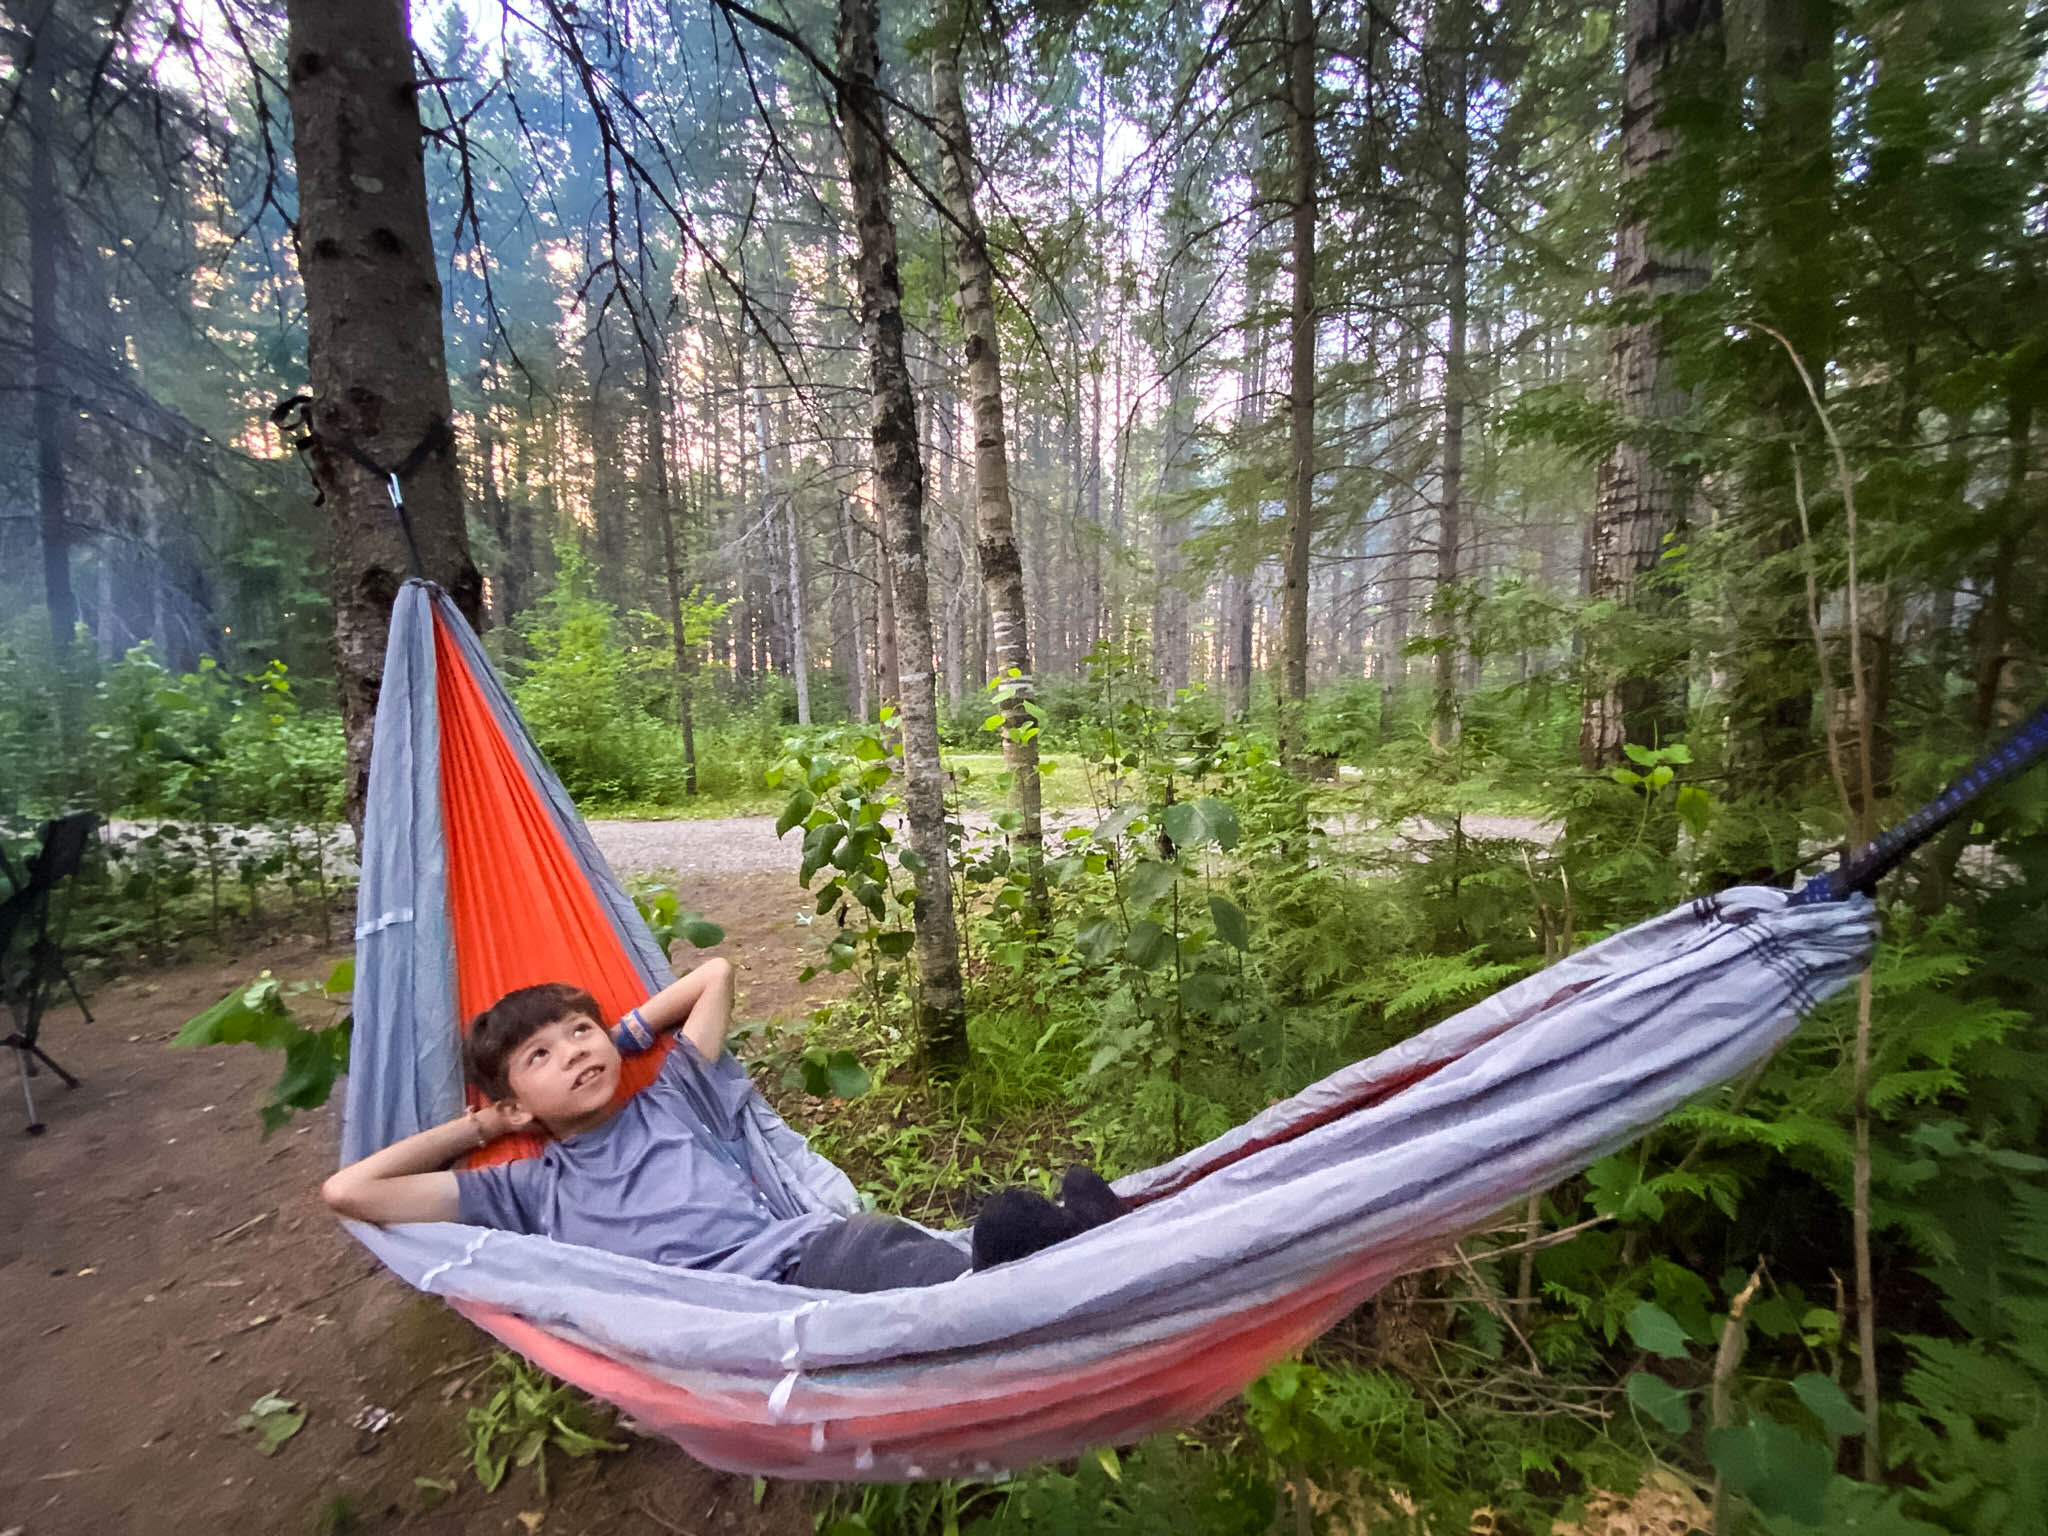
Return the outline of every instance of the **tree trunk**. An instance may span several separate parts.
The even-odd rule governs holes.
[[[904,355],[897,243],[891,208],[884,111],[875,83],[879,60],[875,0],[839,0],[837,44],[839,75],[836,104],[847,151],[849,180],[859,238],[858,271],[872,405],[871,441],[877,506],[888,546],[903,663],[898,679],[902,718],[906,821],[921,866],[916,872],[916,934],[921,977],[920,1032],[926,1061],[940,1073],[952,1075],[966,1065],[968,1046],[937,731],[932,639],[923,540],[923,470],[919,459],[917,414]]]
[[[1316,389],[1316,246],[1318,159],[1316,136],[1316,21],[1313,0],[1291,0],[1287,103],[1292,185],[1289,460],[1287,477],[1281,686],[1279,691],[1279,744],[1283,763],[1298,764],[1301,752],[1301,717],[1307,690],[1309,567],[1312,532]]]
[[[839,569],[833,585],[834,633],[833,668],[840,676],[850,719],[864,721],[869,713],[866,688],[865,633],[860,596],[861,580],[857,539],[844,490],[837,492],[837,514],[834,530],[834,556]]]
[[[879,525],[876,531],[877,608],[876,631],[877,660],[876,703],[895,709],[899,702],[900,665],[893,570],[887,539]]]
[[[960,311],[975,432],[975,487],[978,561],[994,630],[994,669],[1005,690],[1003,756],[1012,780],[1013,804],[1024,820],[1016,841],[1027,867],[1033,908],[1041,921],[1047,912],[1037,732],[1027,708],[1034,689],[1021,563],[1015,539],[1002,390],[1000,347],[993,305],[993,277],[985,233],[974,199],[977,177],[970,126],[962,103],[957,60],[941,50],[933,65],[934,110],[941,135],[943,196],[954,227]]]
[[[640,337],[643,371],[643,406],[647,433],[649,496],[648,511],[658,530],[663,564],[664,590],[672,633],[673,689],[676,716],[683,743],[685,795],[694,796],[698,790],[694,729],[695,656],[687,638],[686,530],[678,527],[669,460],[668,433],[668,401],[661,355],[652,338],[643,331]]]
[[[1470,177],[1468,60],[1465,51],[1465,29],[1461,22],[1453,45],[1448,107],[1451,118],[1448,177],[1448,342],[1445,361],[1443,450],[1435,582],[1433,635],[1436,645],[1430,743],[1437,752],[1447,751],[1457,734],[1458,629],[1454,607],[1462,530],[1467,331],[1469,310],[1469,183]]]
[[[1632,308],[1615,331],[1611,352],[1613,394],[1624,419],[1638,429],[1601,463],[1586,556],[1586,595],[1638,609],[1659,634],[1672,631],[1678,595],[1673,582],[1655,577],[1667,540],[1684,525],[1690,485],[1669,466],[1669,448],[1657,439],[1687,408],[1687,396],[1672,383],[1658,319],[1648,308],[1665,295],[1695,291],[1708,279],[1702,254],[1675,250],[1657,240],[1640,195],[1644,177],[1678,150],[1678,134],[1662,122],[1670,89],[1670,71],[1720,19],[1720,0],[1626,0],[1625,70],[1621,122],[1622,210],[1616,233],[1614,291],[1617,303]],[[1595,772],[1620,763],[1625,743],[1658,744],[1683,726],[1682,663],[1640,657],[1627,673],[1602,664],[1597,647],[1588,644],[1579,752],[1583,766]]]
[[[65,457],[73,411],[65,398],[59,311],[59,264],[66,233],[56,171],[58,122],[56,45],[52,36],[44,60],[32,60],[24,89],[27,98],[30,166],[27,204],[30,277],[30,314],[38,522],[53,660],[61,666],[72,644],[78,616],[70,569],[72,532],[68,513]],[[43,31],[55,33],[46,16]]]
[[[332,516],[337,680],[348,752],[347,814],[359,837],[373,726],[391,606],[412,562],[384,482],[349,456],[350,447],[381,464],[397,465],[425,440],[450,432],[451,407],[443,344],[441,294],[427,214],[421,130],[406,7],[402,0],[335,6],[320,0],[287,0],[289,92],[299,193],[298,260],[307,306],[312,472]],[[458,469],[451,446],[427,456],[402,489],[422,572],[445,589],[469,622],[481,628],[481,580],[468,547]]]

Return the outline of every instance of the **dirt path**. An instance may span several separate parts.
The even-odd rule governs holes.
[[[183,1021],[265,967],[288,977],[321,975],[338,955],[296,939],[225,964],[112,983],[92,999],[92,1025],[67,1008],[46,1020],[44,1044],[83,1081],[76,1092],[36,1079],[47,1135],[27,1139],[12,1059],[0,1063],[0,1293],[7,1301],[0,1397],[0,1533],[11,1536],[90,1536],[176,1532],[534,1532],[541,1536],[675,1532],[810,1533],[815,1494],[803,1485],[771,1485],[757,1508],[750,1481],[706,1470],[668,1443],[633,1439],[627,1453],[577,1463],[553,1456],[547,1502],[521,1471],[487,1494],[464,1463],[464,1412],[481,1401],[490,1343],[454,1314],[394,1281],[338,1229],[316,1198],[338,1142],[338,1103],[262,1140],[256,1111],[280,1065],[277,1056],[237,1046],[182,1053],[165,1045]],[[796,1015],[827,993],[793,981],[812,936],[793,919],[809,905],[789,875],[700,877],[688,900],[724,926],[741,979],[742,1018]],[[306,1407],[305,1428],[267,1460],[233,1421],[272,1391]],[[430,1512],[415,1478],[453,1479],[456,1491]],[[381,1434],[351,1427],[366,1408],[398,1415]]]

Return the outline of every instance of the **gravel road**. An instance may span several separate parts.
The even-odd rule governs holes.
[[[801,853],[795,832],[778,842],[772,817],[747,817],[661,821],[592,820],[587,824],[601,852],[620,875],[671,870],[679,874],[795,871]],[[1466,836],[1480,839],[1521,838],[1548,843],[1557,830],[1532,818],[1486,816],[1466,818]],[[1045,818],[1049,836],[1068,826],[1093,822],[1091,813],[1051,813]],[[1409,829],[1408,836],[1432,841],[1448,835],[1447,830],[1418,824]],[[971,830],[987,827],[986,816],[971,813],[966,819]],[[1332,826],[1339,836],[1360,828]]]
[[[669,872],[681,875],[795,872],[800,858],[800,840],[794,833],[778,841],[771,816],[665,820],[591,820],[587,824],[598,846],[615,871],[622,875]],[[1531,818],[1476,816],[1465,819],[1466,835],[1475,838],[1521,838],[1548,843],[1557,830]],[[329,868],[337,875],[353,875],[353,860],[346,828],[336,827],[329,844]],[[1092,811],[1051,811],[1045,818],[1049,840],[1071,825],[1093,825]],[[133,843],[157,826],[151,822],[119,821],[109,824],[108,835],[119,843]],[[1354,817],[1326,822],[1327,829],[1347,842],[1366,830]],[[1447,830],[1416,822],[1404,834],[1415,841],[1434,841],[1447,835]],[[263,847],[271,835],[265,828],[250,828],[240,835],[248,839],[242,846]],[[986,813],[970,812],[965,819],[970,830],[985,831],[990,824]],[[223,854],[229,869],[239,850],[226,846],[234,830],[222,828]]]

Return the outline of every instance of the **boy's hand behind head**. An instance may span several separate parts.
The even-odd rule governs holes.
[[[535,1117],[515,1101],[509,1099],[487,1104],[473,1111],[473,1118],[483,1143],[494,1141],[504,1136],[532,1129]]]

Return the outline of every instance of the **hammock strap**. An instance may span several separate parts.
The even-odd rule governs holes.
[[[1904,820],[1845,857],[1839,869],[1812,877],[1792,899],[1798,905],[1842,899],[1854,892],[1868,892],[1877,880],[1890,873],[1932,836],[1990,790],[2020,775],[2048,754],[2048,703],[2044,703],[1934,798]]]

